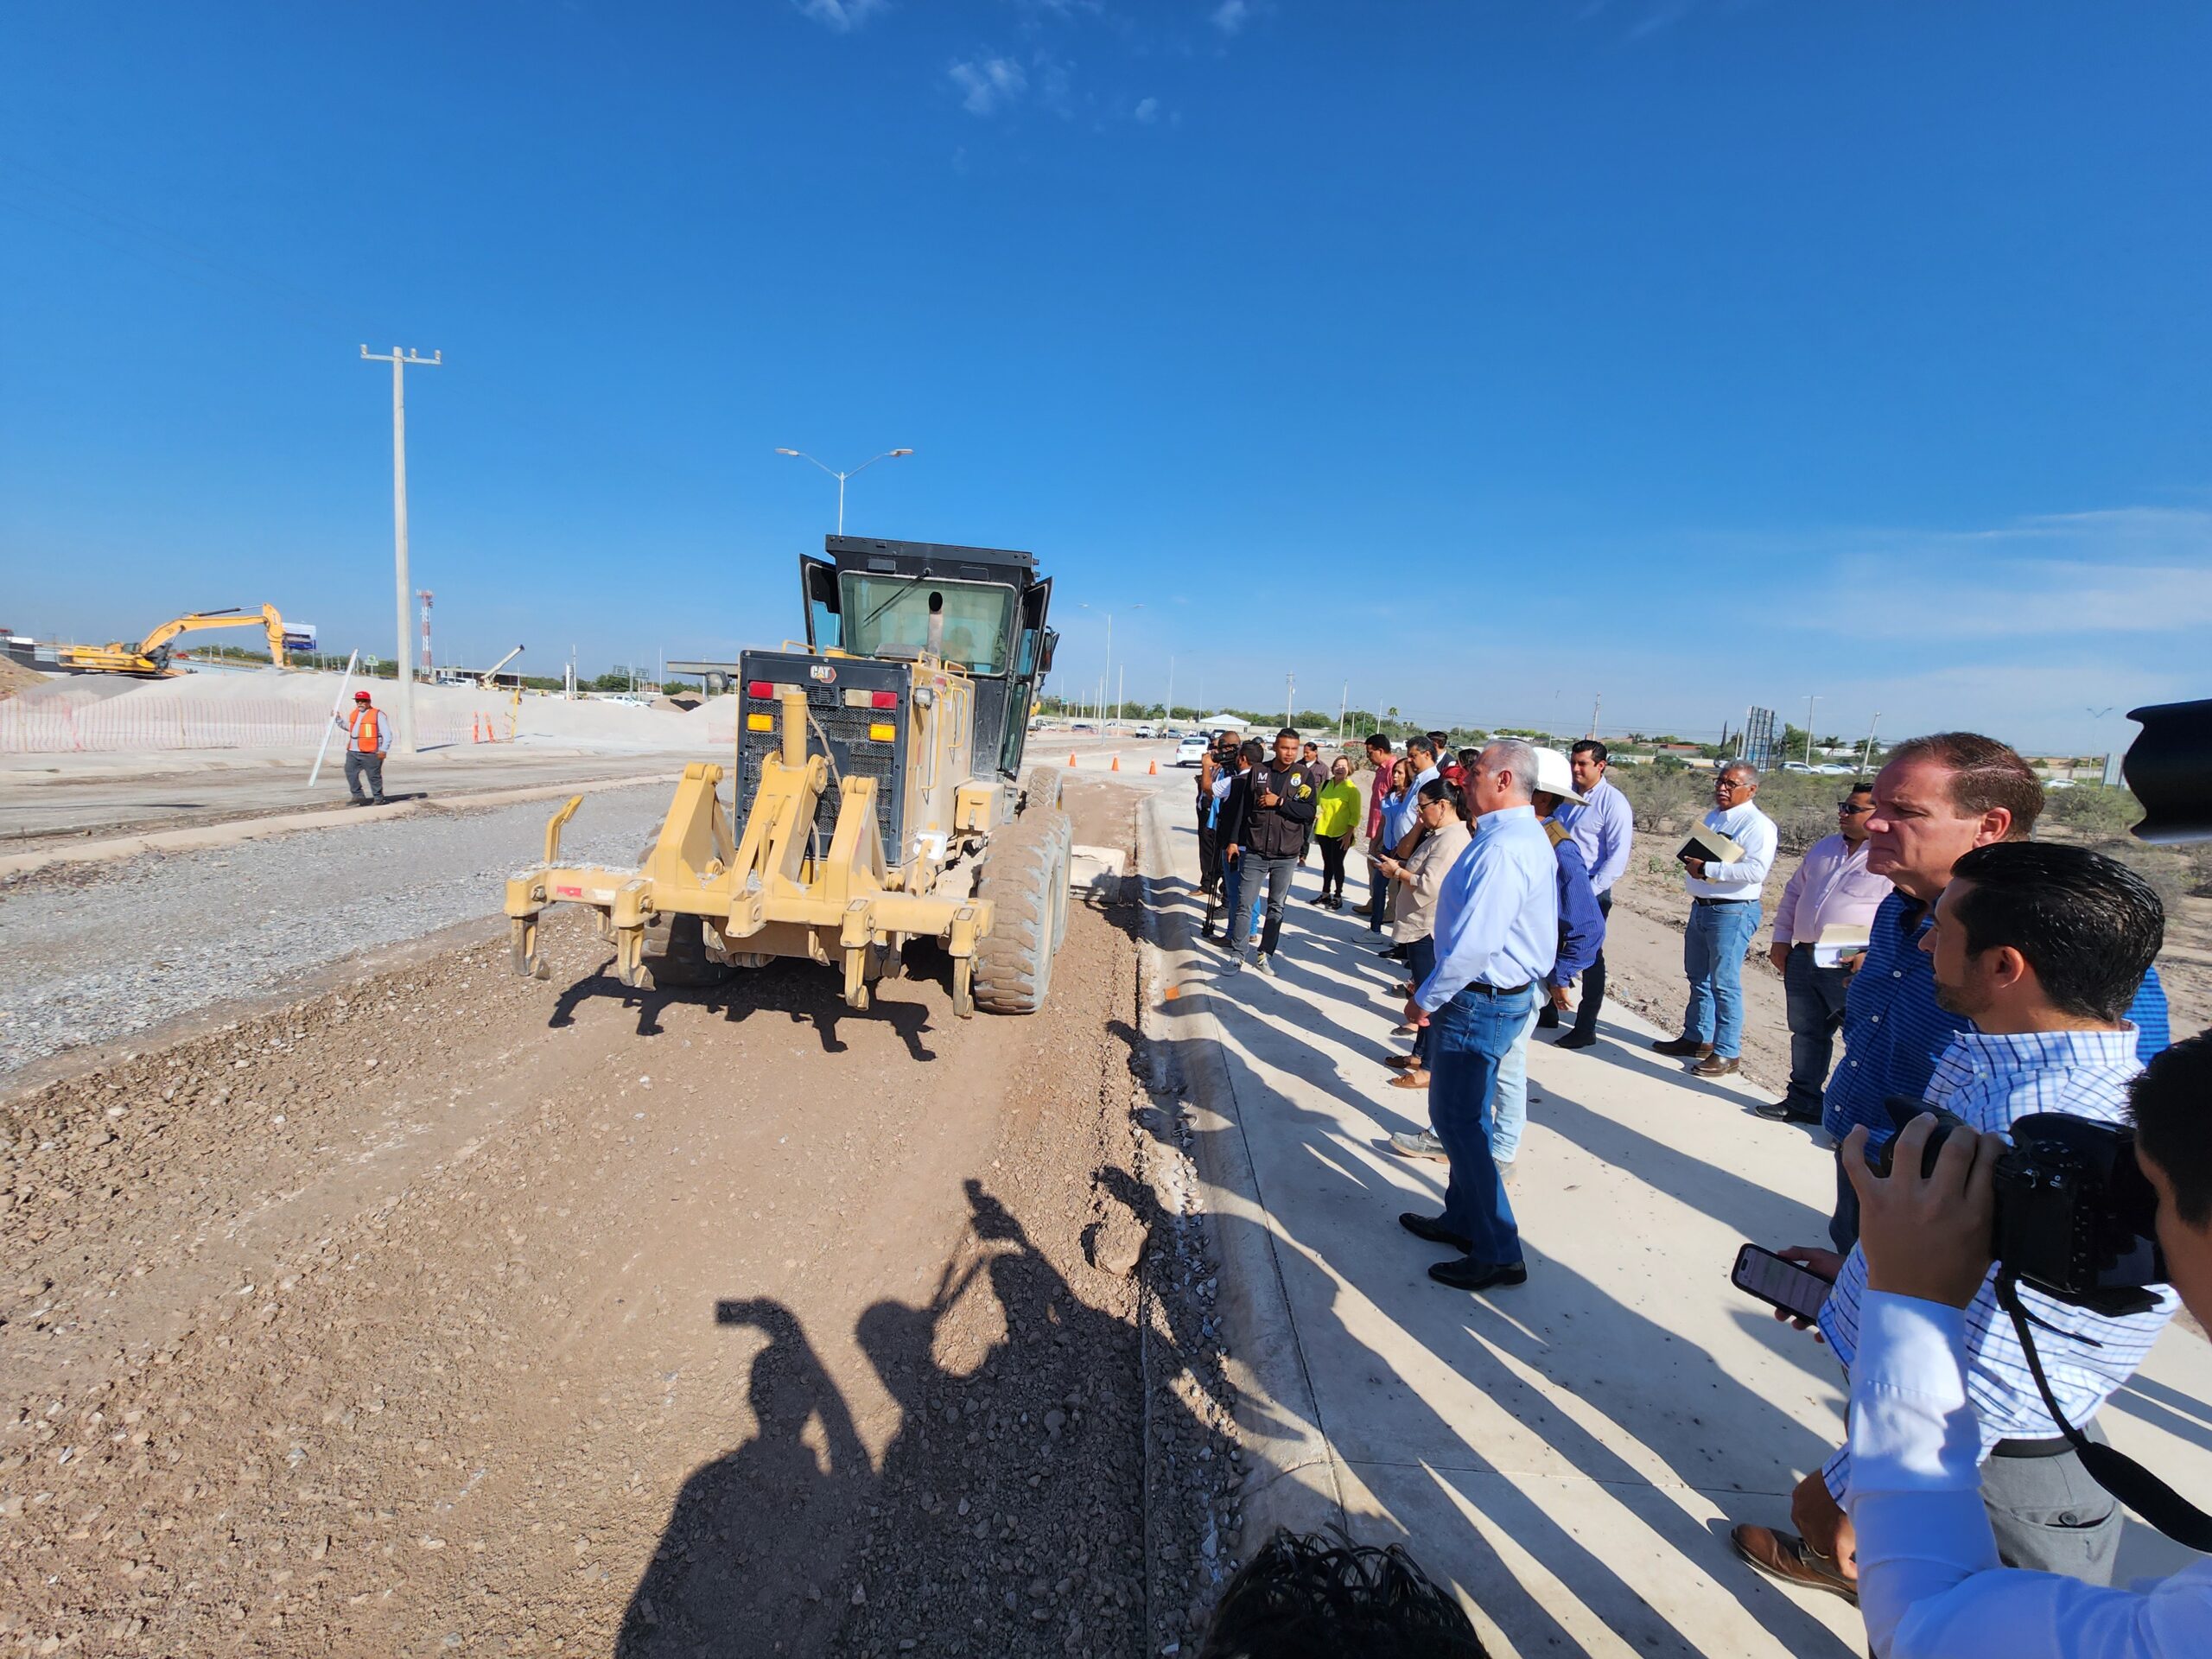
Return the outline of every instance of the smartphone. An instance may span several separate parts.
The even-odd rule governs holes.
[[[1756,1298],[1801,1319],[1814,1319],[1833,1287],[1830,1281],[1760,1247],[1747,1243],[1740,1247],[1730,1279],[1736,1287]]]

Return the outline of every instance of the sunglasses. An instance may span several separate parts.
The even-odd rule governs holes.
[[[1875,809],[1871,802],[1862,803],[1848,799],[1838,802],[1838,810],[1840,814],[1851,816],[1870,813]]]

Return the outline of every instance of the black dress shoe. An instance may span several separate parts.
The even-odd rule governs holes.
[[[1757,1115],[1771,1121],[1793,1122],[1808,1125],[1818,1125],[1823,1121],[1820,1111],[1802,1109],[1788,1100],[1784,1101],[1758,1103],[1754,1109]]]
[[[1650,1042],[1649,1046],[1653,1052],[1673,1058],[1702,1058],[1711,1055],[1713,1051],[1712,1045],[1687,1036]]]
[[[1560,1023],[1555,1008],[1547,1007],[1541,1011],[1536,1023],[1538,1029],[1556,1029]]]
[[[1409,953],[1408,947],[1402,945],[1393,945],[1379,950],[1378,955],[1387,960],[1403,962],[1407,960]]]
[[[1594,1046],[1598,1039],[1594,1034],[1569,1030],[1566,1034],[1553,1040],[1555,1047],[1565,1049],[1581,1049]]]
[[[1433,1280],[1450,1287],[1471,1292],[1524,1284],[1528,1277],[1524,1262],[1502,1264],[1480,1262],[1470,1255],[1459,1261],[1433,1263],[1427,1271]]]
[[[1441,1219],[1421,1215],[1417,1212],[1403,1212],[1400,1217],[1400,1224],[1406,1230],[1427,1241],[1448,1246],[1464,1252],[1471,1250],[1471,1240],[1446,1228]]]

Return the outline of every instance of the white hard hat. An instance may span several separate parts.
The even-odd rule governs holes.
[[[1539,747],[1533,749],[1536,760],[1533,791],[1554,795],[1566,803],[1584,804],[1586,798],[1574,789],[1570,763],[1567,756],[1556,749]]]

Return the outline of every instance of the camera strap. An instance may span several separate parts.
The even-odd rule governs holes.
[[[2199,1554],[2212,1554],[2212,1516],[2187,1501],[2143,1465],[2109,1446],[2091,1440],[2067,1420],[2057,1404],[2029,1330],[2030,1323],[2044,1323],[2027,1312],[2019,1297],[2018,1275],[2000,1269],[1994,1284],[1996,1299],[2010,1317],[2044,1407],[2082,1459],[2084,1468],[2097,1484],[2162,1533]]]

